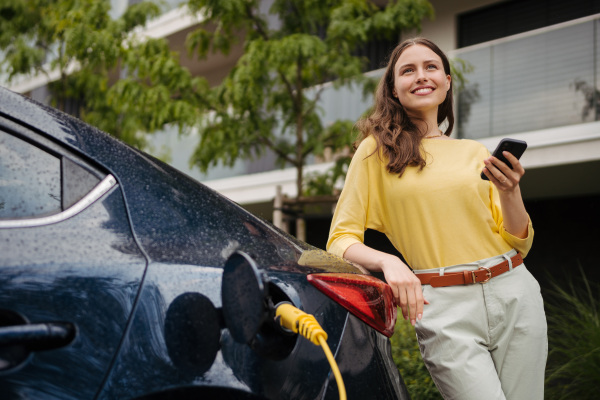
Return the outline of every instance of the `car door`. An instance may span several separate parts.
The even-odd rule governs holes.
[[[121,189],[114,176],[62,144],[10,120],[0,118],[0,386],[3,398],[68,399],[86,399],[95,397],[108,373],[127,326],[147,264],[133,237]]]

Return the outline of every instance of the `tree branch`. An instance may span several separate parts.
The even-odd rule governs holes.
[[[259,136],[258,139],[260,141],[269,148],[273,151],[281,158],[293,165],[297,165],[297,160],[296,160],[292,158],[286,153],[282,151],[268,138],[263,136]]]
[[[246,10],[248,17],[254,24],[255,29],[264,40],[269,41],[270,39],[269,35],[268,34],[263,28],[262,24],[260,23],[262,22],[252,11],[251,4],[249,1],[246,5]]]
[[[266,41],[270,41],[271,39],[268,34],[263,28],[262,21],[253,13],[249,2],[246,6],[246,9],[248,17],[253,23],[255,29],[260,36]],[[294,88],[292,84],[288,81],[284,74],[281,70],[277,70],[278,75],[286,87],[291,97],[293,97],[294,92]]]
[[[310,107],[307,108],[306,112],[303,113],[303,117],[305,117],[309,114],[314,111],[324,89],[324,88],[321,84],[321,86],[316,93],[316,94],[312,102],[311,103]]]
[[[305,158],[313,152],[315,148],[314,146],[309,146],[305,144],[305,148],[302,155],[303,159]]]

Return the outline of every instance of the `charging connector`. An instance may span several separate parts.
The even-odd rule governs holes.
[[[328,360],[337,383],[340,400],[346,400],[346,392],[343,380],[335,359],[327,343],[327,334],[316,320],[314,316],[301,311],[290,303],[285,302],[277,304],[275,312],[275,318],[283,328],[299,334],[312,342],[313,344],[321,346]]]

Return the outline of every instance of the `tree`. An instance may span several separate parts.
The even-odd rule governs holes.
[[[202,128],[200,143],[193,156],[192,162],[204,170],[220,162],[230,166],[239,158],[259,157],[268,149],[274,153],[280,166],[293,166],[296,170],[296,183],[298,197],[303,193],[304,166],[309,155],[321,155],[327,146],[335,151],[353,142],[352,122],[341,121],[328,127],[323,126],[318,108],[324,82],[331,82],[336,88],[345,85],[363,85],[367,79],[362,73],[368,60],[357,55],[357,50],[376,39],[398,40],[401,30],[419,28],[422,19],[433,15],[432,6],[425,0],[393,0],[380,7],[378,2],[366,0],[273,0],[268,11],[263,8],[265,1],[251,0],[188,0],[191,11],[202,12],[205,17],[202,27],[188,36],[187,47],[201,58],[208,56],[210,52],[227,52],[236,41],[243,41],[244,53],[223,83],[212,89],[209,107],[213,112]]]
[[[213,52],[227,53],[237,43],[243,43],[244,54],[221,84],[210,88],[203,77],[193,77],[179,62],[178,54],[171,52],[165,39],[141,37],[137,30],[161,12],[150,0],[132,5],[118,18],[111,17],[109,0],[6,0],[0,7],[0,48],[6,56],[2,64],[10,77],[34,73],[50,75],[55,70],[60,77],[49,84],[54,105],[77,115],[88,122],[138,147],[145,146],[144,132],[152,132],[169,124],[177,124],[181,130],[194,126],[199,127],[200,141],[190,161],[204,171],[220,163],[231,166],[237,160],[259,157],[268,150],[276,154],[278,165],[296,167],[297,195],[303,194],[304,167],[309,156],[322,154],[326,148],[336,151],[353,142],[352,121],[338,121],[327,128],[322,124],[319,105],[324,83],[331,82],[334,87],[346,85],[364,86],[369,80],[363,74],[367,60],[356,53],[372,40],[385,39],[397,41],[402,30],[419,28],[422,18],[433,16],[433,9],[427,0],[393,0],[386,2],[371,0],[188,0],[189,12],[203,15],[199,28],[188,35],[187,44],[191,56],[207,57]],[[69,109],[75,99],[76,109]]]
[[[145,1],[129,6],[119,18],[111,17],[110,0],[4,0],[0,6],[0,50],[5,54],[1,64],[10,81],[19,76],[35,74],[48,76],[52,105],[64,111],[72,113],[133,145],[143,148],[146,142],[143,132],[151,132],[162,127],[167,123],[175,123],[182,127],[192,125],[197,120],[199,111],[193,104],[201,102],[202,94],[208,91],[205,79],[191,77],[190,73],[179,65],[176,54],[170,51],[166,40],[146,38],[137,33],[149,20],[162,14],[159,6],[153,2]]]

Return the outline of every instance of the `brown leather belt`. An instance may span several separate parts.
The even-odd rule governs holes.
[[[434,287],[440,287],[478,283],[484,283],[497,276],[509,271],[509,262],[506,260],[498,264],[489,268],[481,267],[477,270],[456,272],[449,272],[442,275],[438,273],[421,273],[416,275],[420,280],[422,284],[428,284]],[[513,268],[522,264],[523,260],[520,254],[518,254],[511,258]]]

